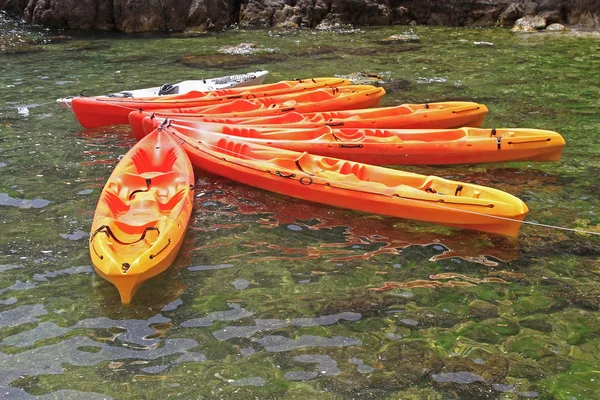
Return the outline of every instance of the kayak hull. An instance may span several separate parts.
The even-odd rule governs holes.
[[[169,85],[169,92],[173,92],[175,88],[178,94],[185,94],[194,91],[201,91],[203,92],[238,87],[243,87],[257,85],[261,85],[268,74],[268,71],[256,71],[250,73],[231,75],[214,78],[195,80],[187,80],[175,84]],[[132,90],[126,90],[104,96],[97,97],[113,98],[150,97],[161,96],[161,91],[166,85],[162,86]],[[71,103],[74,96],[56,99],[56,101],[61,107],[71,109],[72,105]]]
[[[241,138],[245,141],[278,148],[324,156],[344,159],[374,165],[435,165],[491,163],[515,161],[559,161],[565,144],[564,138],[557,132],[534,129],[485,129],[475,128],[445,129],[386,129],[333,129],[327,126],[307,129],[282,129],[275,125],[262,127],[247,125],[233,125],[193,122],[184,120],[169,120],[168,124],[192,139],[202,138],[202,131],[206,131]]]
[[[314,91],[320,88],[343,86],[347,85],[351,82],[344,79],[334,78],[317,78],[308,80],[284,81],[276,84],[226,89],[207,92],[191,92],[183,96],[162,96],[158,98],[124,98],[118,99],[103,97],[74,97],[71,102],[73,113],[80,124],[87,128],[91,128],[115,124],[128,124],[128,115],[131,111],[142,109],[148,111],[167,109],[181,109],[198,108],[202,110],[206,107],[227,103],[237,100],[247,100],[267,98],[272,99],[271,103],[286,101],[289,95],[306,91]],[[276,87],[273,89],[263,89],[266,87]]]
[[[301,199],[365,212],[418,220],[516,237],[522,222],[528,211],[527,206],[518,198],[498,190],[436,177],[421,175],[349,161],[272,148],[217,135],[213,133],[204,133],[200,141],[190,139],[173,128],[166,128],[182,145],[197,168],[258,188]]]
[[[110,282],[118,289],[123,304],[130,303],[137,289],[143,282],[164,271],[173,263],[181,246],[192,211],[194,178],[192,165],[185,152],[170,135],[157,131],[144,138],[129,150],[117,165],[104,187],[100,196],[92,224],[89,245],[90,255],[94,268],[99,275]]]
[[[131,112],[129,116],[129,123],[136,138],[140,139],[145,134],[153,130],[156,123],[162,122],[165,118],[178,119],[185,119],[190,121],[226,124],[268,126],[275,125],[281,128],[313,128],[326,125],[335,128],[404,129],[435,129],[458,128],[465,126],[476,127],[481,126],[488,111],[486,105],[470,102],[443,102],[426,104],[408,104],[392,107],[371,108],[332,112],[308,110],[300,114],[300,108],[282,110],[277,113],[273,112],[269,115],[249,115],[243,116],[239,113],[223,112],[206,112],[202,114],[195,114],[188,112],[169,112],[165,110],[160,110],[155,113],[136,111]],[[153,123],[143,122],[143,118],[152,115],[158,120]]]

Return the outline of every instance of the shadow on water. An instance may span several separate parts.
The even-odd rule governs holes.
[[[265,229],[280,229],[288,232],[286,236],[301,235],[305,238],[314,237],[314,243],[294,248],[287,248],[278,243],[254,243],[250,237],[244,238],[240,235],[234,235],[232,240],[246,240],[249,253],[234,255],[246,258],[251,252],[255,255],[248,258],[250,262],[264,261],[266,257],[284,259],[288,258],[303,259],[324,258],[331,262],[341,262],[355,260],[368,260],[376,256],[397,254],[409,246],[431,246],[439,253],[432,256],[430,260],[435,261],[456,257],[467,261],[489,266],[497,266],[496,260],[507,262],[518,258],[518,241],[509,238],[405,220],[358,213],[277,195],[212,176],[201,179],[197,189],[200,200],[196,209],[203,221],[193,225],[193,229],[201,231],[212,231],[238,227],[247,221],[234,222],[241,214],[250,217],[256,224]],[[215,215],[232,217],[231,223],[224,225],[219,217],[219,224],[211,224],[211,220]],[[220,246],[230,246],[229,242],[221,242]],[[280,255],[265,255],[260,253],[280,253]]]

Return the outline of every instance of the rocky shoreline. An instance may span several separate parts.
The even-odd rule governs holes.
[[[235,26],[243,28],[326,28],[349,24],[356,26],[380,25],[479,26],[484,27],[501,26],[521,30],[561,29],[566,26],[584,30],[600,30],[600,1],[596,0],[147,0],[0,0],[0,8],[10,16],[22,19],[29,23],[51,28],[135,32],[183,31],[188,30],[200,31],[219,30]]]

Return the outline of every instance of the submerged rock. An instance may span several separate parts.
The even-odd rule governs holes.
[[[24,38],[16,34],[6,34],[0,36],[0,54],[16,54],[33,53],[38,52],[43,50],[42,47],[37,45],[36,41],[28,38]]]
[[[240,44],[229,46],[224,46],[218,49],[218,52],[222,54],[231,54],[242,55],[255,54],[261,51],[258,46],[254,43],[238,43]]]

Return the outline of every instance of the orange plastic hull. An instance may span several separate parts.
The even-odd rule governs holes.
[[[147,98],[119,98],[97,97],[77,97],[72,99],[71,103],[72,109],[77,119],[84,127],[89,128],[114,124],[126,124],[129,112],[140,109],[149,110],[155,110],[177,108],[202,107],[230,102],[235,100],[265,98],[275,98],[279,101],[289,95],[312,91],[319,89],[349,85],[349,80],[337,78],[317,78],[308,80],[288,81],[283,81],[277,84],[259,85],[241,88],[232,88],[209,92],[190,92],[182,95],[162,96]]]
[[[154,115],[161,123],[165,118],[186,119],[193,121],[265,126],[276,125],[282,128],[311,128],[326,125],[338,128],[404,129],[436,129],[457,128],[465,126],[477,127],[481,125],[488,111],[486,105],[470,102],[443,102],[426,104],[408,104],[392,107],[357,109],[335,112],[307,112],[299,113],[300,107],[293,109],[282,109],[279,114],[269,115],[248,115],[244,117],[237,113],[224,113],[206,112],[202,114],[182,113],[169,112],[165,110],[158,111],[154,114],[137,111],[132,112],[129,117],[129,122],[135,135],[138,139],[153,129],[147,130],[153,123],[143,127],[143,117]]]
[[[501,191],[481,186],[338,159],[279,149],[255,144],[212,133],[203,133],[201,138],[192,139],[172,128],[165,129],[180,141],[196,167],[255,187],[290,196],[334,206],[362,211],[461,227],[510,236],[517,236],[521,223],[528,211],[527,207],[520,199]]]
[[[97,273],[118,288],[122,303],[129,303],[138,287],[145,281],[167,269],[173,262],[181,246],[192,210],[194,177],[193,168],[187,155],[171,135],[164,132],[155,131],[136,144],[119,162],[102,190],[93,220],[89,244],[91,260]]]
[[[566,142],[561,135],[552,131],[532,129],[485,129],[475,128],[415,130],[343,129],[333,129],[327,126],[305,129],[282,129],[275,125],[260,127],[248,125],[230,125],[187,121],[183,120],[169,120],[169,124],[182,133],[193,139],[202,138],[202,130],[242,138],[246,141],[278,148],[349,160],[376,165],[425,165],[470,164],[515,161],[559,161]]]

